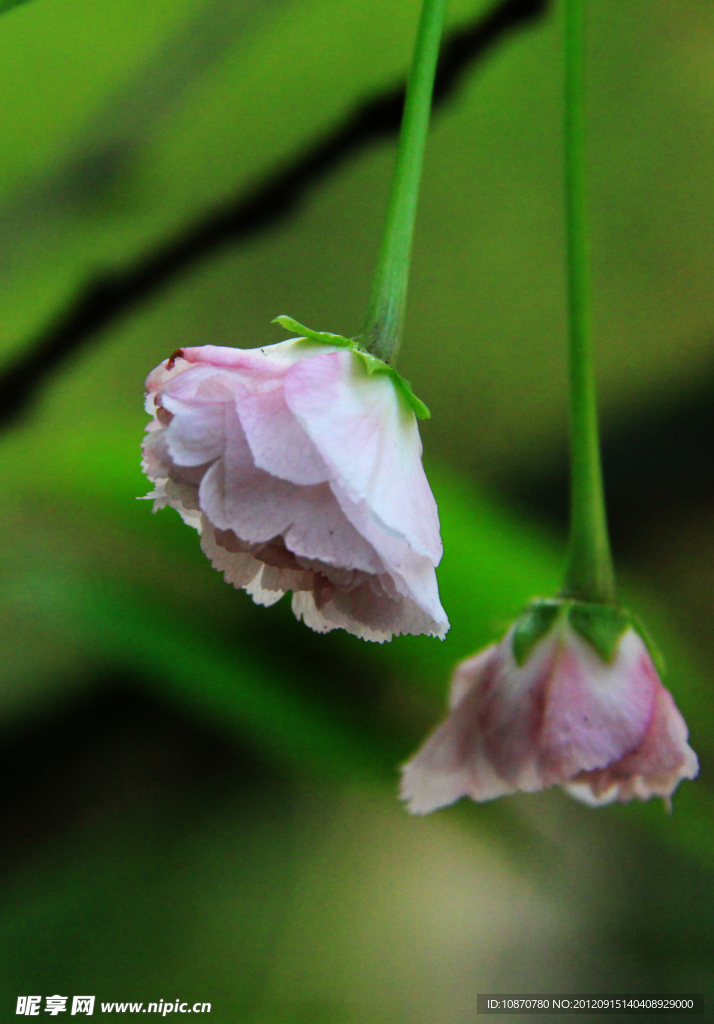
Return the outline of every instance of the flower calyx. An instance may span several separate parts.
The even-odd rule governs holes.
[[[632,628],[642,639],[659,671],[663,671],[663,659],[639,619],[630,612],[616,605],[588,602],[566,598],[536,599],[527,606],[515,623],[512,636],[513,654],[518,665],[522,667],[538,642],[547,635],[557,622],[564,621],[589,644],[606,664],[611,664],[616,656],[621,639],[628,628]]]
[[[368,374],[384,374],[390,377],[397,392],[406,402],[418,419],[430,419],[431,415],[429,408],[414,393],[410,384],[396,369],[363,348],[356,340],[327,332],[313,331],[287,315],[280,315],[271,322],[281,325],[287,332],[295,332],[303,343],[335,346],[351,350],[361,361]]]

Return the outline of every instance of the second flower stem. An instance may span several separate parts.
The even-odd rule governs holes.
[[[616,601],[615,584],[607,526],[599,440],[596,391],[592,348],[588,250],[586,227],[586,187],[583,75],[584,52],[583,39],[583,0],[564,0],[565,123],[564,127],[568,286],[569,367],[570,384],[571,512],[569,555],[563,594],[591,602],[612,603]]]
[[[428,128],[433,87],[447,0],[424,0],[409,79],[384,234],[374,278],[366,320],[358,340],[368,351],[389,363],[394,363],[402,337],[414,226],[424,152]]]

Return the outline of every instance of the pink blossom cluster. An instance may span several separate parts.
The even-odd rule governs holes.
[[[439,599],[435,571],[442,554],[437,507],[424,472],[414,409],[424,408],[394,371],[344,338],[312,334],[251,351],[211,345],[180,350],[156,368],[147,378],[147,411],[152,415],[143,449],[143,467],[154,484],[154,510],[169,505],[200,532],[203,551],[228,582],[247,591],[258,604],[271,605],[290,590],[294,614],[320,633],[340,627],[362,638],[381,642],[399,634],[445,635],[449,624]],[[590,805],[659,795],[667,801],[681,779],[695,777],[698,767],[682,717],[658,676],[645,643],[632,627],[617,632],[611,657],[605,657],[551,602],[555,614],[523,658],[515,656],[515,625],[501,641],[458,665],[453,679],[450,714],[403,769],[402,794],[414,813],[425,813],[466,796],[481,802],[520,790],[532,792],[559,784]]]

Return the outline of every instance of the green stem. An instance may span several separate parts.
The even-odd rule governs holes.
[[[431,104],[432,93],[447,0],[424,0],[407,91],[383,240],[374,277],[367,316],[362,331],[357,340],[370,352],[389,363],[394,362],[401,342],[405,313],[409,268],[417,203]]]
[[[586,216],[584,103],[583,92],[583,0],[564,0],[565,122],[564,126],[569,328],[569,353],[571,445],[571,515],[569,557],[563,593],[582,600],[601,603],[616,603],[615,585],[607,527],[599,443],[596,390],[590,328],[591,324]]]

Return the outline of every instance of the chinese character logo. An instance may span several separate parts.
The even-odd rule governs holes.
[[[16,1015],[39,1015],[41,1000],[42,996],[19,996],[17,1002]]]
[[[42,997],[38,996],[18,996],[15,1015],[37,1016],[40,1012]],[[95,996],[74,996],[72,1002],[71,1015],[80,1014],[93,1015],[95,1002]],[[46,997],[45,1011],[54,1017],[67,1010],[67,1002],[69,997],[57,994]]]
[[[57,1016],[61,1012],[66,1012],[66,1005],[68,997],[59,995],[46,997],[45,1013],[46,1012],[53,1016]]]
[[[94,1010],[95,996],[74,996],[73,998],[71,1014],[84,1013],[88,1015],[92,1015]]]

